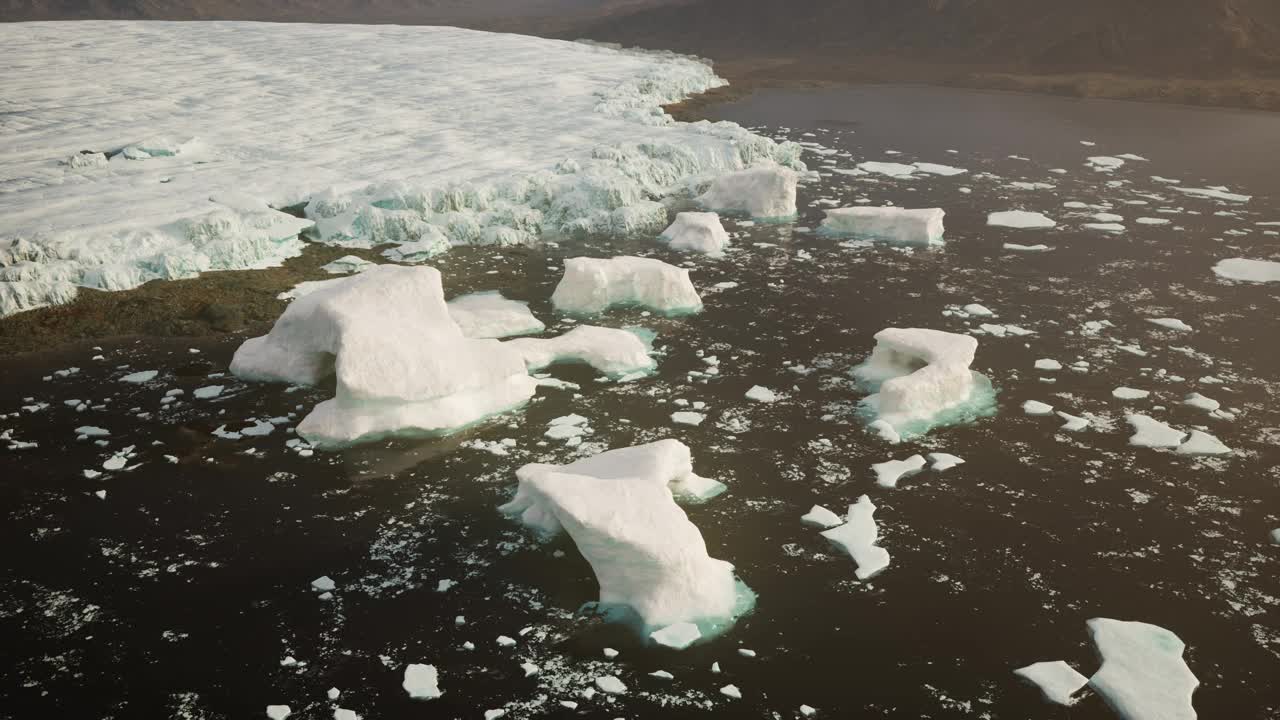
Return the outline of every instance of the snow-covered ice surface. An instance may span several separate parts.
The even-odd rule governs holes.
[[[529,243],[542,235],[660,231],[668,219],[657,199],[753,163],[779,163],[800,168],[797,145],[780,146],[731,124],[675,124],[658,106],[724,84],[705,63],[671,54],[631,52],[598,46],[441,27],[343,26],[225,22],[210,23],[81,22],[0,25],[0,43],[15,69],[3,78],[5,159],[0,171],[0,258],[0,315],[70,298],[76,285],[117,291],[154,279],[190,277],[206,270],[255,268],[277,264],[301,251],[298,231],[312,226],[321,241],[365,248],[385,243],[422,243],[432,246]],[[104,163],[68,162],[85,149],[109,154]],[[305,219],[282,211],[304,206]]]
[[[246,382],[228,373],[233,353],[246,336],[108,338],[0,360],[0,487],[5,491],[0,623],[9,662],[0,700],[8,712],[41,717],[261,718],[267,705],[289,705],[293,718],[330,717],[343,708],[366,718],[464,717],[720,718],[817,716],[1116,720],[1100,694],[1087,687],[1071,710],[1051,705],[1012,672],[1035,661],[1059,659],[1089,677],[1102,665],[1083,631],[1087,617],[1133,619],[1172,629],[1187,646],[1182,657],[1202,684],[1191,699],[1199,718],[1272,718],[1280,710],[1268,679],[1280,675],[1280,588],[1275,447],[1280,438],[1276,284],[1224,281],[1210,269],[1227,257],[1279,260],[1261,222],[1280,220],[1275,185],[1235,177],[1236,157],[1215,171],[1087,124],[1046,139],[1041,123],[990,128],[996,147],[909,129],[939,113],[898,111],[899,123],[876,125],[884,104],[866,103],[785,129],[753,124],[753,133],[807,144],[804,160],[820,173],[799,185],[795,220],[769,223],[723,216],[733,241],[720,258],[677,252],[655,241],[664,224],[633,237],[609,232],[538,247],[459,247],[433,258],[447,299],[494,290],[525,303],[553,339],[581,325],[649,329],[656,369],[623,383],[582,362],[539,369],[536,393],[521,409],[444,438],[383,440],[329,453],[297,436],[299,421],[337,386]],[[725,560],[758,596],[755,608],[724,633],[675,651],[590,614],[601,593],[593,568],[568,532],[546,540],[495,510],[517,493],[516,470],[532,462],[563,467],[605,451],[673,439],[691,450],[692,469],[725,487],[709,502],[675,498],[712,558]],[[885,327],[931,328],[979,340],[970,369],[991,378],[995,414],[969,416],[890,445],[858,411],[869,390],[850,376]],[[686,270],[704,305],[701,313],[671,316],[622,306],[586,321],[557,314],[550,300],[568,258],[652,257]],[[924,249],[814,233],[830,208],[862,205],[946,208],[947,245]],[[816,504],[842,516],[864,494],[876,507],[877,543],[893,556],[883,572],[859,581],[853,559],[801,519]],[[1127,413],[1216,438],[1232,452],[1209,456],[1130,446]],[[940,160],[970,172],[901,178],[836,173],[871,158],[908,164]],[[872,463],[948,453],[966,461],[942,472],[933,461],[893,489],[878,487]],[[1198,128],[1216,111],[1062,99],[1061,112],[1191,113]],[[987,226],[987,213],[1013,207],[1045,213],[1059,222],[1051,232]],[[414,702],[401,686],[409,664],[436,666],[442,697]],[[1096,212],[1170,218],[1162,227],[1129,222],[1123,237],[1081,230]],[[1178,193],[1152,175],[1254,195],[1248,204]],[[1148,156],[1105,174],[1083,167],[1087,155]],[[976,108],[1060,99],[978,92]],[[1004,243],[1047,243],[1053,252],[1006,252]],[[663,221],[699,207],[692,197],[673,202]],[[1147,320],[1177,317],[1195,330],[1177,333]],[[1024,416],[1027,399],[1053,406],[1052,416]],[[1164,122],[1120,123],[1154,138]],[[803,109],[803,92],[777,104],[779,114]],[[627,692],[606,694],[595,680],[614,676]],[[1151,393],[1133,401],[1111,396],[1121,386]],[[575,434],[562,439],[544,435],[556,420]],[[770,389],[775,403],[745,397],[754,386]],[[672,424],[673,412],[696,414],[700,425]],[[1054,183],[1054,190],[1009,188],[1012,182]],[[155,370],[147,383],[119,382],[127,374]],[[961,90],[912,89],[953,99]],[[318,247],[328,261],[349,251]],[[857,118],[856,134],[833,119]],[[350,251],[380,263],[381,251]],[[80,439],[77,428],[108,430]]]

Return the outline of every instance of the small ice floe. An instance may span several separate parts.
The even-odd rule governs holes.
[[[742,694],[738,687],[732,684],[728,684],[720,689],[720,693],[732,699],[742,699]]]
[[[1059,361],[1052,359],[1039,359],[1035,361],[1034,369],[1045,371],[1054,371],[1061,370],[1062,366]]]
[[[799,708],[800,716],[807,717],[812,717],[817,714],[817,709],[803,703]]]
[[[698,426],[705,420],[705,415],[701,413],[690,411],[678,411],[671,414],[670,418],[672,422],[679,425]]]
[[[120,381],[135,384],[140,384],[149,382],[156,378],[158,374],[158,370],[147,370],[131,373],[120,378]]]
[[[335,708],[333,714],[333,720],[361,720],[361,716],[359,715],[353,710],[341,708]]]
[[[618,650],[611,648],[607,647],[602,650],[603,656],[608,660],[612,660],[617,658],[619,654]]]
[[[877,419],[868,425],[868,430],[874,433],[891,444],[898,444],[901,440],[901,435],[890,423],[882,419]]]
[[[1128,441],[1130,445],[1141,447],[1162,448],[1177,448],[1188,435],[1143,414],[1128,414],[1126,419],[1135,431]]]
[[[878,537],[878,528],[874,519],[876,507],[867,495],[862,495],[848,510],[847,523],[821,532],[823,537],[849,554],[857,566],[855,574],[859,580],[865,580],[885,569],[890,563],[889,552],[875,544]]]
[[[288,705],[268,705],[266,708],[266,716],[272,720],[285,720],[290,716],[292,711]]]
[[[445,578],[447,579],[440,579],[437,583],[436,592],[446,592],[448,591],[458,584],[455,580]]]
[[[1276,528],[1271,531],[1270,536],[1270,540],[1271,544],[1276,546],[1280,546],[1280,528]]]
[[[1150,395],[1150,391],[1125,387],[1122,386],[1114,389],[1112,392],[1113,397],[1123,400],[1132,400],[1145,399]]]
[[[529,662],[526,662],[519,665],[524,672],[524,677],[528,678],[538,674],[541,668],[537,665]]]
[[[713,180],[707,191],[697,198],[700,203],[711,210],[745,212],[755,218],[784,218],[796,215],[796,191],[799,178],[798,174],[786,168],[772,166],[752,168],[723,175]]]
[[[1083,228],[1109,233],[1120,233],[1125,231],[1126,227],[1122,223],[1107,222],[1105,223],[1086,223],[1082,225]]]
[[[858,163],[857,168],[866,173],[882,175],[893,178],[907,178],[914,174],[916,166],[909,164],[875,161],[865,161],[867,162]]]
[[[212,399],[221,395],[225,388],[223,385],[211,385],[195,389],[192,394],[195,399]]]
[[[961,168],[941,164],[925,162],[917,162],[913,164],[917,171],[929,174],[949,177],[967,173],[968,170]]]
[[[545,324],[533,315],[525,302],[507,299],[498,290],[468,294],[457,297],[446,304],[450,318],[456,323],[464,336],[473,339],[504,338],[539,333],[545,330]]]
[[[484,720],[497,720],[503,717],[507,714],[507,709],[497,708],[495,709],[486,709],[483,714]]]
[[[106,429],[94,426],[81,426],[74,429],[78,439],[85,439],[93,437],[108,437],[111,433]]]
[[[1088,620],[1089,632],[1102,663],[1100,668],[1089,680],[1089,686],[1124,720],[1194,720],[1197,716],[1192,704],[1192,696],[1199,683],[1183,659],[1184,643],[1172,632],[1151,624],[1100,618]]]
[[[553,293],[551,300],[557,311],[577,315],[597,315],[616,305],[638,306],[667,315],[685,314],[700,311],[703,304],[689,278],[689,271],[652,258],[621,256],[605,259],[580,257],[565,259],[563,277]]]
[[[991,226],[1024,229],[1037,229],[1052,228],[1056,226],[1056,222],[1043,214],[1036,212],[1014,210],[989,213],[987,224]]]
[[[130,458],[132,457],[135,446],[129,446],[118,451],[102,463],[102,469],[109,471],[116,471],[124,469],[127,465]]]
[[[1266,282],[1280,282],[1280,262],[1237,258],[1220,260],[1213,268],[1214,273],[1224,279],[1240,281],[1261,283]]]
[[[750,400],[760,403],[772,403],[778,400],[778,396],[772,389],[757,385],[751,388],[745,393],[745,397]]]
[[[374,266],[376,264],[362,258],[352,255],[346,255],[335,260],[319,268],[329,274],[341,275],[342,274],[350,274],[364,271]]]
[[[545,431],[544,436],[555,440],[567,440],[579,437],[588,432],[588,419],[575,413],[556,418],[550,421],[547,431]]]
[[[721,254],[730,243],[730,239],[717,214],[713,212],[680,212],[670,226],[658,236],[673,250],[712,254]]]
[[[311,582],[312,589],[319,592],[327,592],[332,591],[336,588],[336,584],[329,576],[325,575],[317,578]]]
[[[518,643],[515,639],[505,635],[501,635],[496,638],[495,643],[500,647],[513,647]]]
[[[972,303],[962,307],[964,312],[971,316],[978,317],[991,317],[995,316],[995,312],[980,304],[976,303]]]
[[[809,512],[801,517],[801,522],[808,526],[824,529],[835,527],[845,522],[842,518],[824,507],[818,505],[814,505]]]
[[[1095,156],[1087,158],[1086,166],[1100,172],[1111,172],[1126,164],[1122,158],[1107,156]]]
[[[877,485],[888,488],[896,488],[899,481],[903,478],[917,473],[925,467],[926,461],[923,456],[916,454],[904,460],[892,460],[875,464],[871,466],[877,477]]]
[[[1045,701],[1064,706],[1074,705],[1078,700],[1074,695],[1089,684],[1089,679],[1064,662],[1059,661],[1035,663],[1015,670],[1014,674],[1039,688]]]
[[[1211,413],[1220,409],[1221,403],[1198,393],[1192,393],[1184,399],[1183,404],[1191,406],[1205,411]]]
[[[1205,188],[1177,187],[1174,189],[1185,194],[1196,197],[1219,200],[1238,203],[1248,203],[1253,197],[1248,195],[1233,193],[1229,192],[1227,188],[1220,186]]]
[[[1124,217],[1113,213],[1100,212],[1092,214],[1092,218],[1097,222],[1102,223],[1120,223],[1124,221]]]
[[[649,373],[657,366],[650,353],[650,348],[640,336],[627,330],[586,325],[579,325],[563,335],[552,338],[522,338],[508,341],[503,345],[520,353],[529,372],[535,372],[559,363],[583,363],[612,378],[619,378],[638,373]]]
[[[595,686],[602,692],[612,695],[617,695],[624,694],[628,691],[626,686],[619,678],[611,676],[603,676],[595,678]]]
[[[649,673],[649,676],[659,679],[666,680],[670,680],[674,679],[674,675],[664,670],[658,670],[653,672]]]
[[[1149,225],[1153,226],[1158,225],[1165,225],[1171,222],[1169,219],[1165,218],[1143,217],[1138,217],[1135,222],[1142,225]]]
[[[909,209],[897,207],[849,207],[827,210],[821,228],[827,233],[882,240],[907,245],[927,246],[941,243],[944,232],[944,211],[938,208],[918,209]]]
[[[1013,243],[1003,243],[1003,249],[1018,252],[1043,252],[1051,250],[1049,246],[1042,244],[1028,245]]]
[[[1059,428],[1064,431],[1073,432],[1081,431],[1089,427],[1090,423],[1086,418],[1071,415],[1064,412],[1058,411],[1056,414],[1066,422]]]
[[[682,622],[672,624],[650,633],[650,638],[659,645],[677,650],[684,650],[700,639],[702,635],[697,625],[691,622]]]
[[[1028,400],[1023,403],[1022,407],[1024,414],[1031,416],[1044,416],[1052,414],[1054,410],[1053,406],[1047,404],[1039,401],[1032,400]]]
[[[1193,429],[1185,442],[1178,446],[1176,452],[1180,454],[1202,456],[1210,456],[1230,454],[1232,450],[1214,436],[1199,430]]]
[[[964,459],[956,455],[945,453],[929,453],[928,457],[931,463],[930,469],[936,472],[941,472],[961,464],[966,463]]]
[[[1169,329],[1180,331],[1192,331],[1193,327],[1180,320],[1175,318],[1148,318],[1147,322]]]

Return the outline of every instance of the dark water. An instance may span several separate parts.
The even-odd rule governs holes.
[[[794,224],[737,226],[734,251],[722,260],[691,259],[656,248],[649,239],[602,238],[540,250],[459,250],[439,263],[452,293],[501,288],[547,320],[562,256],[640,253],[691,264],[706,310],[679,320],[611,312],[600,324],[652,327],[662,354],[658,376],[626,385],[597,382],[585,368],[556,368],[555,375],[582,385],[576,394],[543,388],[530,406],[459,438],[385,443],[304,458],[287,448],[284,428],[262,438],[215,439],[213,429],[306,411],[332,389],[291,390],[220,377],[241,337],[207,342],[122,341],[3,361],[0,429],[40,447],[0,451],[4,583],[0,585],[5,681],[0,687],[0,717],[261,717],[267,704],[290,704],[296,718],[330,718],[336,705],[370,718],[474,718],[501,707],[512,717],[796,717],[803,702],[825,717],[1079,719],[1114,717],[1095,695],[1068,709],[1046,704],[1011,671],[1036,661],[1063,659],[1088,676],[1097,668],[1084,623],[1093,617],[1139,620],[1169,628],[1187,643],[1200,718],[1280,718],[1280,552],[1266,537],[1280,522],[1280,287],[1220,282],[1209,269],[1221,257],[1275,258],[1278,240],[1255,222],[1280,219],[1273,177],[1211,163],[1198,142],[1144,139],[1130,114],[1186,112],[1211,138],[1240,126],[1242,114],[1104,103],[1060,118],[1075,102],[972,93],[970,112],[989,119],[974,128],[955,118],[954,92],[882,89],[821,94],[763,94],[722,111],[743,123],[787,125],[786,136],[852,155],[811,155],[811,168],[851,168],[860,160],[943,162],[970,170],[967,175],[906,180],[832,173],[801,188],[801,216]],[[677,654],[641,647],[623,632],[573,615],[597,594],[592,572],[568,540],[541,547],[494,510],[513,491],[515,467],[673,436],[692,446],[696,471],[729,484],[727,494],[687,510],[715,557],[728,559],[759,596],[756,611],[718,640]],[[921,326],[964,333],[982,323],[1011,323],[1035,332],[1022,338],[981,335],[976,367],[998,387],[999,414],[893,447],[865,432],[853,413],[861,394],[847,375],[886,326]],[[923,252],[815,235],[824,208],[862,199],[947,209],[947,246]],[[838,512],[864,492],[872,496],[891,567],[869,581],[799,518],[815,502]],[[1129,446],[1126,411],[1143,412],[1178,428],[1205,427],[1235,452],[1208,460]],[[896,491],[876,487],[870,464],[922,452],[954,452],[966,464],[905,479]],[[1245,205],[1182,196],[1149,176],[1220,183],[1257,196]],[[444,697],[415,703],[399,688],[405,664],[436,664]],[[593,433],[578,450],[541,438],[549,420],[572,411],[589,418]],[[987,211],[1042,210],[1060,221],[1050,232],[987,228]],[[1064,200],[1109,206],[1128,226],[1119,236],[1089,231]],[[1022,415],[1028,399],[1095,421],[1084,433],[1059,433],[1060,419]],[[675,398],[708,403],[707,421],[695,429],[670,424]],[[89,480],[81,474],[130,444],[138,467]],[[1085,156],[1133,152],[1148,157],[1107,175],[1082,166]],[[619,698],[579,696],[599,675],[619,676],[631,690]],[[1228,422],[1179,403],[1191,391],[1217,399],[1236,416]],[[1089,362],[1089,372],[1035,372],[1037,358]],[[911,113],[850,102],[907,92]],[[942,313],[975,301],[999,313],[979,321]],[[518,441],[508,457],[462,445],[475,439]],[[742,397],[753,384],[776,389],[784,399],[765,406]],[[80,425],[107,427],[106,447],[74,439]],[[309,582],[326,574],[338,584],[332,600],[319,600]],[[1196,330],[1175,334],[1145,321],[1177,316]],[[1121,385],[1152,391],[1147,399],[1121,402],[1110,393]],[[217,400],[193,400],[191,389],[216,383],[228,388]],[[123,373],[159,369],[151,385],[121,384]],[[984,103],[1024,103],[1026,112],[986,115]],[[1052,245],[1046,253],[1007,253],[1004,242]],[[707,365],[699,355],[719,358],[719,377],[689,376]],[[1054,183],[1050,190],[1013,190],[1012,180]],[[1243,115],[1260,124],[1280,134],[1280,117]],[[1169,226],[1138,226],[1138,216],[1169,217]],[[188,394],[162,407],[164,391],[181,387]],[[718,693],[729,682],[742,689],[741,701]],[[526,679],[519,663],[538,663],[543,672]],[[41,379],[73,365],[78,375]],[[80,413],[66,399],[93,400]],[[1088,335],[1085,322],[1113,324]]]

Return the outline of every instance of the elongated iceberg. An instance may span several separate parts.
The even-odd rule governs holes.
[[[1192,696],[1199,682],[1182,657],[1185,644],[1169,630],[1147,623],[1100,618],[1088,620],[1089,633],[1103,664],[1089,680],[1089,686],[1124,720],[1195,720],[1197,714],[1192,705]]]
[[[938,208],[918,209],[908,209],[897,207],[850,207],[827,210],[822,225],[823,230],[830,233],[853,235],[904,244],[928,246],[941,243],[944,230],[944,211]]]
[[[616,306],[630,306],[641,307],[669,315],[697,312],[702,308],[701,300],[689,277],[689,271],[655,259],[630,256],[621,256],[607,259],[581,257],[566,259],[564,274],[550,299],[557,310],[574,315],[596,315]]]
[[[231,363],[231,373],[248,380],[314,384],[336,373],[336,396],[317,405],[299,424],[297,433],[318,446],[339,446],[392,435],[448,433],[522,404],[535,393],[536,381],[527,374],[522,356],[496,340],[467,339],[451,317],[444,300],[440,273],[433,268],[383,265],[350,277],[335,280],[291,303],[267,335],[246,341],[236,352]]]
[[[785,167],[776,167],[763,166],[726,174],[716,178],[699,198],[700,203],[712,210],[744,212],[757,218],[786,218],[796,214],[797,173]]]

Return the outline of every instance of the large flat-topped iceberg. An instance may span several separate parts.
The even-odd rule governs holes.
[[[318,404],[298,425],[298,434],[319,446],[338,446],[398,434],[437,434],[456,430],[524,403],[536,390],[536,381],[528,375],[521,354],[496,340],[468,339],[451,318],[444,300],[440,274],[435,268],[385,265],[331,282],[290,304],[268,335],[248,340],[234,354],[231,373],[250,380],[314,384],[336,373],[336,397]]]
[[[925,246],[941,242],[944,230],[944,211],[938,208],[918,209],[908,209],[896,207],[851,207],[827,210],[822,225],[823,230],[833,233],[848,234],[899,243]]]
[[[645,308],[669,315],[692,313],[701,310],[702,302],[689,277],[689,271],[655,259],[629,256],[604,259],[582,257],[566,259],[564,275],[554,291],[551,300],[557,310],[576,315],[592,315],[601,313],[615,306],[632,306]]]
[[[0,24],[0,46],[15,71],[4,78],[5,97],[21,99],[5,108],[6,153],[0,179],[0,265],[30,264],[0,276],[0,295],[0,315],[69,298],[77,285],[121,290],[155,278],[191,277],[200,271],[272,265],[300,251],[296,233],[313,222],[325,242],[367,247],[382,243],[414,243],[413,257],[427,256],[451,244],[527,242],[541,235],[595,231],[659,232],[667,217],[657,199],[756,164],[802,167],[798,145],[774,142],[730,123],[675,123],[660,106],[723,84],[707,64],[687,57],[444,27],[243,23],[79,22]],[[272,209],[305,207],[306,220]]]
[[[889,328],[876,334],[876,345],[867,361],[853,369],[853,375],[874,393],[862,401],[874,420],[882,420],[904,435],[918,434],[967,410],[982,412],[991,399],[990,385],[986,378],[970,370],[977,348],[977,340],[971,336],[919,328]]]

